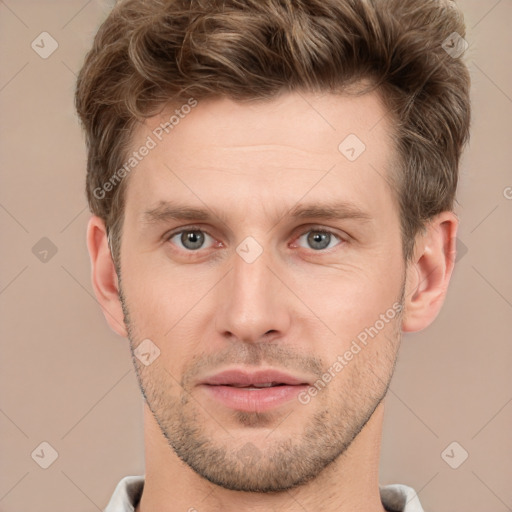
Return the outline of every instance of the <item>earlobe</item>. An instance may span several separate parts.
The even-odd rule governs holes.
[[[402,332],[414,332],[422,330],[432,323],[437,316],[445,299],[455,260],[456,235],[458,226],[458,220],[455,214],[447,211],[435,216],[426,227],[426,232],[419,234],[416,239],[414,259],[408,265],[406,284],[406,289]]]
[[[96,216],[92,216],[88,223],[87,234],[87,244],[91,262],[92,272],[92,284],[96,297],[111,328],[120,336],[127,337],[127,333],[124,321],[124,316],[119,296],[118,284],[118,280],[108,243],[104,221],[100,218]]]

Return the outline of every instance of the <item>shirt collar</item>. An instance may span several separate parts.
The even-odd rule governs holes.
[[[111,499],[104,512],[134,512],[135,508],[140,500],[144,485],[144,475],[140,476],[125,476],[117,485]],[[400,484],[391,484],[393,485],[379,486],[381,499],[383,506],[390,512],[424,512],[416,493],[413,488]]]

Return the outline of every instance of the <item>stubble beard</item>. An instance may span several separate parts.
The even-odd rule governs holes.
[[[163,435],[176,455],[199,475],[214,484],[229,490],[264,493],[285,491],[303,485],[319,476],[322,471],[342,456],[368,422],[386,394],[394,371],[401,334],[401,312],[395,317],[392,336],[372,342],[386,345],[379,349],[379,362],[357,356],[336,378],[345,385],[336,389],[336,379],[307,405],[294,404],[292,412],[285,419],[278,413],[246,413],[234,410],[229,425],[237,424],[237,431],[244,425],[246,431],[263,427],[273,429],[265,438],[265,442],[241,440],[229,432],[229,426],[215,419],[215,408],[210,412],[201,407],[191,392],[190,381],[185,374],[180,383],[162,366],[154,363],[147,367],[139,364],[134,354],[138,338],[119,280],[119,293],[139,387],[148,406]],[[280,363],[284,368],[291,354],[285,354],[277,345],[263,344],[255,347],[259,355],[251,354],[251,358]],[[286,431],[288,421],[293,425],[304,424],[292,438]],[[399,302],[403,305],[404,289],[403,285]]]

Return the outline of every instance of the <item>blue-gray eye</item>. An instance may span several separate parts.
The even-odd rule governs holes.
[[[331,242],[335,242],[336,240],[341,241],[341,240],[338,236],[331,232],[317,229],[313,229],[305,233],[299,237],[299,240],[307,235],[307,242],[310,248],[314,250],[321,250],[335,246],[337,244],[331,245]]]
[[[203,248],[206,238],[211,238],[209,235],[200,230],[191,229],[187,230],[184,230],[174,234],[169,237],[169,242],[176,238],[181,243],[181,248],[185,249],[189,251],[195,251]]]

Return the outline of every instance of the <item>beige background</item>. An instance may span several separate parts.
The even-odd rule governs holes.
[[[142,403],[129,356],[127,343],[109,330],[92,293],[85,235],[88,213],[84,192],[85,147],[72,105],[75,77],[95,31],[109,8],[108,3],[91,0],[0,0],[1,39],[0,54],[1,159],[0,220],[2,231],[0,282],[1,335],[0,384],[0,511],[76,512],[102,510],[121,476],[144,473]],[[460,3],[466,15],[470,47],[466,54],[473,78],[473,138],[464,158],[459,193],[459,258],[444,309],[433,325],[423,332],[406,336],[387,403],[381,470],[381,483],[407,483],[416,489],[427,512],[503,512],[512,510],[512,270],[512,198],[512,147],[512,0],[465,0]],[[48,59],[42,59],[30,46],[42,31],[49,32],[60,46]],[[451,442],[457,441],[470,455],[458,469],[451,469],[440,455]],[[60,455],[48,469],[42,469],[30,455],[45,440]],[[43,236],[51,240],[58,252],[42,263],[32,251]],[[458,447],[450,454],[456,463],[463,452]],[[44,240],[35,252],[48,249]]]

